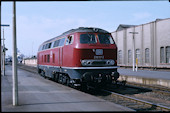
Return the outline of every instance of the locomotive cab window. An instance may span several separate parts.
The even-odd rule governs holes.
[[[73,43],[74,35],[69,35],[68,37],[67,35],[66,45],[72,44]]]
[[[109,34],[98,34],[99,42],[102,44],[114,44],[114,42],[112,38]]]
[[[94,34],[81,34],[80,37],[80,43],[85,44],[92,44],[97,43],[97,42],[96,38]]]

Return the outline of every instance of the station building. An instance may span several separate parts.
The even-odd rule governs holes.
[[[150,68],[156,69],[157,68],[169,68],[170,70],[170,18],[166,18],[168,19],[157,19],[154,21],[145,24],[139,25],[126,25],[120,24],[115,32],[111,32],[116,44],[117,44],[118,49],[118,53],[117,54],[118,59],[117,61],[119,66],[130,67],[134,66],[133,65],[133,50],[135,51],[135,56],[134,60],[138,65],[138,67],[145,68],[145,67]],[[134,32],[138,34],[133,34]],[[133,48],[133,44],[134,45],[134,49]],[[133,39],[134,36],[134,41]]]

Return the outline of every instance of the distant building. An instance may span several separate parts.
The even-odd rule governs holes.
[[[135,43],[135,56],[138,60],[138,66],[141,67],[160,68],[170,68],[170,18],[166,18],[168,19],[156,19],[156,20],[149,23],[144,24],[140,25],[126,25],[120,24],[116,31],[112,32],[112,35],[117,45],[118,49],[118,54],[117,52],[118,58],[118,65],[121,66],[127,66],[132,67],[132,63],[133,43],[133,35],[130,33],[128,32],[137,32],[139,33],[134,35]]]

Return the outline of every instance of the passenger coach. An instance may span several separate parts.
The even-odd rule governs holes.
[[[119,78],[119,74],[117,71],[117,48],[115,43],[110,33],[102,29],[98,28],[92,28],[80,27],[76,29],[72,29],[58,36],[46,41],[40,45],[37,56],[37,65],[38,71],[42,76],[50,78],[60,83],[69,85],[74,86],[81,86],[94,85],[96,86],[111,83]]]

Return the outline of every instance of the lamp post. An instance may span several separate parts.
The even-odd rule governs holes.
[[[139,33],[137,32],[128,32],[133,34],[133,71],[135,71],[135,44],[134,35]]]
[[[5,40],[4,35],[4,27],[9,27],[9,25],[3,25],[5,24],[1,25],[3,28],[3,40],[2,38],[3,42],[3,48],[1,49],[2,51],[1,50],[2,56],[1,62],[2,64],[3,76],[5,76],[5,52],[6,50],[4,40]]]
[[[17,106],[18,104],[18,83],[17,68],[17,48],[16,33],[16,4],[14,0],[13,3],[13,53],[12,66],[13,74],[12,72],[13,87],[13,106]]]

